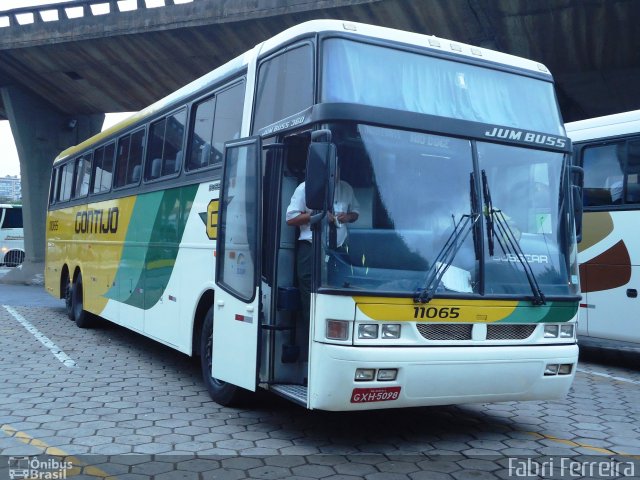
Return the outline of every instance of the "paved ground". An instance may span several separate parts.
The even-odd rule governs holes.
[[[573,389],[566,401],[486,404],[338,414],[305,410],[268,394],[257,395],[253,403],[241,409],[224,408],[211,401],[201,381],[196,361],[136,334],[106,322],[91,330],[79,330],[64,314],[62,301],[51,299],[38,287],[0,285],[0,340],[0,455],[0,480],[20,472],[25,463],[41,474],[64,473],[67,478],[169,478],[192,479],[283,478],[347,480],[468,479],[516,478],[532,472],[527,478],[640,478],[640,356],[630,352],[624,359],[585,349]]]

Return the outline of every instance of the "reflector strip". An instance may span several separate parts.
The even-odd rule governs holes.
[[[253,317],[241,315],[242,314],[235,314],[235,320],[247,323],[253,323]]]

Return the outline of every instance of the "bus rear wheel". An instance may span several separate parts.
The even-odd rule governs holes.
[[[70,320],[74,320],[73,312],[72,295],[73,290],[70,278],[67,274],[65,280],[64,292],[65,308],[67,315]]]
[[[83,293],[82,274],[78,273],[72,289],[71,297],[72,299],[72,313],[73,319],[79,328],[88,328],[91,324],[90,314],[84,310],[83,301]]]
[[[247,391],[241,388],[213,377],[211,376],[212,362],[212,343],[213,321],[213,307],[209,307],[203,325],[200,337],[200,357],[203,380],[212,399],[217,403],[224,406],[232,406],[242,402],[246,397]]]
[[[22,250],[11,250],[6,253],[4,260],[4,264],[9,267],[16,267],[22,264],[24,260],[25,254]]]

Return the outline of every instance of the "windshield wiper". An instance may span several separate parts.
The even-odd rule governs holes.
[[[534,297],[533,305],[546,305],[545,297],[540,288],[534,273],[525,256],[513,231],[501,210],[493,208],[490,192],[485,170],[481,170],[482,178],[486,224],[487,228],[487,236],[489,255],[494,257],[494,239],[496,240],[505,256],[510,255],[515,256],[522,266]]]
[[[478,194],[476,187],[476,177],[474,172],[470,172],[470,191],[471,211],[472,215],[479,215],[480,210]],[[475,257],[476,261],[479,261],[481,257],[481,222],[474,222],[473,229],[473,237]]]
[[[479,218],[479,214],[468,214],[462,215],[459,221],[455,224],[455,217],[452,215],[454,223],[454,229],[428,270],[423,284],[425,285],[423,289],[418,291],[416,296],[413,302],[420,303],[428,303],[433,297],[436,289],[469,234],[474,227]]]

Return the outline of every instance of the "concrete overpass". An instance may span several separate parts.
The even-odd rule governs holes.
[[[104,112],[138,110],[293,24],[316,18],[337,18],[381,25],[435,35],[531,58],[546,64],[555,76],[560,105],[566,121],[640,108],[640,63],[640,33],[635,20],[640,17],[640,2],[629,0],[195,0],[185,4],[183,0],[78,0],[68,3],[0,12],[0,117],[10,121],[20,157],[25,208],[26,263],[23,274],[40,270],[44,255],[43,227],[51,159],[62,149],[100,130]]]

